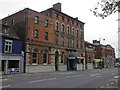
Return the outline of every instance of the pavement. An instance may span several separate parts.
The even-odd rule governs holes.
[[[4,75],[0,74],[0,80],[3,80],[16,77],[20,76],[23,77],[21,76],[26,77],[24,76],[28,77],[26,76],[37,75],[42,76],[56,74],[61,74],[65,73],[63,74],[71,73],[71,71],[53,71],[49,72],[41,72],[33,73],[29,73],[15,74],[10,74]],[[74,72],[73,70],[72,72]]]

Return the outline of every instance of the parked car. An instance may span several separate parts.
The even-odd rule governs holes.
[[[120,67],[120,63],[118,62],[116,62],[114,66],[116,67]]]

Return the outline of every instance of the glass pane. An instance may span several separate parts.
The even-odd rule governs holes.
[[[37,60],[35,59],[33,59],[32,63],[37,63]]]
[[[8,45],[5,46],[5,51],[8,51]]]
[[[47,54],[43,54],[43,63],[47,63]]]

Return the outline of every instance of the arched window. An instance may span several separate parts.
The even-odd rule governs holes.
[[[64,52],[62,52],[61,55],[61,63],[64,63]]]
[[[45,50],[43,52],[43,64],[47,64],[48,62],[48,52],[49,51]]]
[[[76,35],[78,38],[79,34],[79,29],[77,29],[76,31]]]
[[[72,33],[71,33],[74,37],[74,27],[72,27]]]
[[[64,23],[62,23],[61,26],[61,32],[64,32]]]
[[[58,31],[59,31],[59,25],[58,21],[56,21],[55,26],[55,30]]]
[[[70,27],[71,26],[67,25],[67,33],[70,34]]]
[[[38,62],[38,50],[36,49],[33,50],[32,60],[32,64],[37,64]]]

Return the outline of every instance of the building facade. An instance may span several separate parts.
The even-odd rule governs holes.
[[[85,41],[85,59],[86,65],[86,69],[91,68],[89,67],[93,68],[93,62],[95,58],[95,50],[96,46],[93,44],[87,41]]]
[[[114,66],[115,58],[115,53],[114,48],[110,45],[109,44],[105,45],[100,44],[100,41],[94,40],[93,39],[93,44],[96,45],[95,52],[95,58],[98,59],[102,59],[103,60],[103,64],[105,64],[102,66],[107,67],[113,67]]]
[[[77,57],[83,57],[84,55],[84,23],[80,21],[79,21],[77,17],[75,18],[72,17],[66,14],[61,11],[61,3],[56,3],[58,4],[54,4],[53,7],[41,12],[43,14],[52,18],[54,25],[54,43],[58,50],[56,51],[60,51],[58,53],[59,55],[64,54],[63,56],[65,57],[65,58],[69,56],[70,52],[71,53],[75,54],[73,56],[75,57],[76,52],[77,54],[76,58]],[[71,63],[68,61],[64,61],[69,63]],[[73,62],[72,60],[70,61],[74,63],[74,61]]]
[[[75,53],[76,57],[79,57],[84,56],[84,23],[78,20],[78,18],[74,18],[66,14],[61,11],[61,3],[56,3],[58,4],[54,4],[53,7],[41,12],[38,12],[27,8],[14,14],[2,19],[2,23],[10,26],[10,29],[14,29],[15,31],[22,41],[23,45],[24,57],[25,60],[24,65],[24,69],[26,69],[26,72],[39,72],[59,70],[64,70],[68,69],[66,67],[67,59],[66,59],[70,52]]]
[[[13,30],[9,30],[9,26],[5,25],[0,25],[2,26],[2,30],[1,31],[3,32],[0,32],[0,37],[1,41],[0,45],[1,43],[1,49],[2,47],[0,54],[1,52],[1,56],[2,56],[0,60],[0,72],[1,70],[3,74],[19,73],[23,73],[23,65],[24,59],[23,59],[21,54],[22,50],[22,43],[18,37]]]

